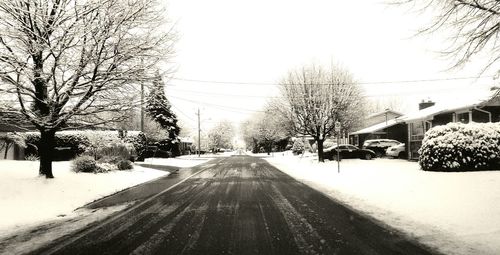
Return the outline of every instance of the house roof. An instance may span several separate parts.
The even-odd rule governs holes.
[[[403,123],[398,119],[392,119],[385,122],[379,123],[365,128],[355,132],[349,133],[352,135],[364,134],[371,133],[390,127],[400,123]]]
[[[491,101],[492,99],[499,98],[500,96],[497,91],[492,90],[488,93],[479,97],[473,98],[463,98],[449,102],[445,103],[443,102],[437,103],[433,106],[404,115],[399,117],[370,126],[354,132],[350,133],[352,135],[373,133],[378,131],[395,125],[399,123],[411,122],[418,120],[424,120],[436,115],[447,112],[458,111],[462,109],[466,110],[473,107],[484,105]]]
[[[368,118],[372,118],[377,116],[384,115],[387,113],[393,113],[395,115],[402,116],[403,114],[399,112],[389,109],[379,112],[371,114],[365,117],[368,119]]]
[[[436,115],[447,112],[458,111],[462,109],[467,109],[485,104],[492,99],[498,95],[494,91],[488,94],[481,97],[471,98],[463,98],[449,102],[444,103],[444,102],[437,103],[433,106],[417,111],[407,114],[398,118],[405,122],[410,122],[418,120],[424,120]]]

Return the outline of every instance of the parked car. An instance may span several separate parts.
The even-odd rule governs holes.
[[[397,145],[402,144],[399,141],[390,139],[372,139],[370,140],[366,140],[363,145],[362,149],[368,149],[374,151],[377,155],[377,157],[385,156],[387,148]]]
[[[396,158],[401,158],[401,159],[406,157],[406,148],[405,143],[400,143],[400,144],[389,147],[386,151],[386,155],[389,156]]]
[[[361,149],[355,146],[347,144],[342,144],[338,146],[333,146],[324,150],[324,158],[326,159],[333,160],[337,160],[337,150],[340,157],[340,159],[347,158],[357,158],[369,160],[376,157],[376,153],[374,151],[367,149]]]

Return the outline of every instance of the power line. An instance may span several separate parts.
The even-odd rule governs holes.
[[[196,120],[192,118],[187,114],[182,111],[176,106],[172,104],[173,109],[174,108],[180,113],[190,120],[194,122],[196,122]]]
[[[279,99],[283,99],[287,97],[279,96],[273,96],[255,95],[233,94],[219,93],[190,90],[181,89],[175,88],[171,88],[172,91],[185,92],[191,94],[205,95],[209,95],[225,97],[241,97],[256,98]],[[400,93],[389,93],[385,94],[367,95],[361,95],[361,96],[366,98],[375,97],[398,96],[405,95],[411,95],[419,93],[433,92],[442,91],[447,91],[450,89],[448,88],[444,88],[440,89],[424,90],[418,92],[412,91],[408,91]],[[308,97],[303,97],[306,98]]]
[[[210,103],[205,102],[201,101],[192,100],[180,97],[170,95],[170,97],[178,99],[184,101],[195,103],[199,103],[205,105],[214,106],[212,107],[220,108],[224,110],[229,111],[241,113],[258,112],[263,112],[265,111],[249,109],[236,107],[232,107],[221,105]]]
[[[389,81],[366,81],[347,83],[342,83],[347,85],[352,84],[366,85],[387,84],[404,84],[424,82],[450,81],[459,80],[466,80],[488,78],[492,78],[495,76],[472,76],[470,77],[454,77],[446,78],[424,79],[409,80]],[[274,86],[278,86],[283,85],[279,83],[265,82],[256,82],[234,81],[228,81],[210,80],[192,79],[176,77],[169,77],[169,79],[173,80],[190,82],[205,83],[219,84],[228,85],[251,85]],[[317,83],[314,85],[326,85],[324,86],[332,85],[332,83]]]

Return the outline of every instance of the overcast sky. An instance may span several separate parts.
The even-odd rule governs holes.
[[[329,0],[266,0],[241,1],[229,0],[168,0],[167,5],[168,14],[171,21],[176,23],[176,29],[179,34],[174,61],[177,69],[173,79],[168,82],[167,95],[180,119],[192,129],[196,128],[196,109],[201,108],[203,129],[208,129],[214,122],[225,119],[238,123],[249,117],[254,110],[260,110],[268,97],[277,96],[277,87],[269,84],[277,83],[291,69],[312,63],[327,65],[331,63],[340,64],[352,72],[356,80],[362,83],[367,100],[399,98],[402,112],[414,110],[420,99],[430,99],[436,101],[453,100],[483,92],[495,82],[491,78],[426,82],[379,83],[384,82],[473,77],[479,75],[479,63],[473,63],[463,70],[446,71],[451,64],[449,60],[441,58],[437,51],[443,49],[444,34],[422,37],[414,37],[415,32],[429,21],[428,17],[400,7],[388,6],[380,0],[349,1]],[[491,76],[487,71],[483,76]]]

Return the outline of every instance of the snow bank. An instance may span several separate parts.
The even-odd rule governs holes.
[[[340,161],[340,175],[337,171],[337,162],[318,163],[315,158],[302,158],[295,156],[266,158],[266,160],[284,172],[337,200],[346,204],[414,237],[418,240],[447,254],[500,254],[500,190],[500,171],[466,172],[427,172],[419,169],[418,163],[392,159],[379,159],[367,161],[355,159]]]
[[[168,172],[134,166],[134,170],[122,171],[114,171],[100,174],[84,173],[75,173],[70,170],[70,162],[53,162],[54,179],[48,179],[38,176],[38,161],[20,161],[0,160],[0,233],[6,235],[24,226],[35,224],[71,214],[73,210],[85,204],[124,189],[168,174]]]

